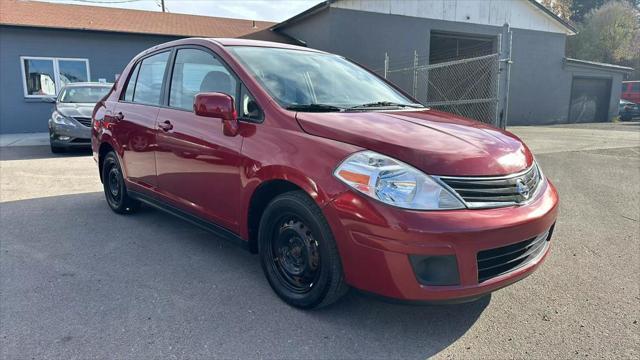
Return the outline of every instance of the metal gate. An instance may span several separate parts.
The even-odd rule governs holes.
[[[498,52],[492,54],[437,63],[420,65],[420,57],[416,50],[413,55],[413,62],[407,55],[403,58],[399,56],[397,61],[385,54],[385,67],[378,72],[383,76],[409,93],[424,105],[436,109],[456,114],[500,127],[506,127],[510,57],[510,45],[511,33],[506,25],[505,32],[508,41],[502,42],[503,35],[498,36]]]

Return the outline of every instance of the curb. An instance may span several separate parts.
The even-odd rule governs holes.
[[[35,133],[13,134],[8,134],[0,135],[0,147],[32,146],[49,146],[49,134],[45,132],[46,133]]]

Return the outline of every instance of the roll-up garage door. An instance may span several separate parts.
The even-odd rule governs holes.
[[[586,122],[604,122],[609,120],[608,117],[611,87],[611,79],[579,77],[574,77],[572,84],[571,98],[569,120],[570,123]]]

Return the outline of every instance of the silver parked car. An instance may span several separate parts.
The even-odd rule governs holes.
[[[71,83],[64,86],[55,100],[55,106],[48,123],[51,148],[52,153],[57,153],[73,147],[86,147],[90,146],[91,133],[91,122],[92,112],[96,103],[102,99],[108,92],[113,84],[105,83],[97,83],[85,82],[83,83]]]

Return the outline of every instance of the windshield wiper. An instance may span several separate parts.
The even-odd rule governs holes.
[[[293,104],[286,107],[286,109],[291,110],[297,111],[316,112],[334,112],[343,111],[344,108],[326,104],[312,103],[310,104]]]
[[[398,103],[386,101],[377,101],[379,102],[374,102],[370,103],[362,104],[347,108],[346,110],[351,110],[371,108],[396,107],[401,107],[420,108],[424,107],[424,106],[417,104],[408,104]]]

